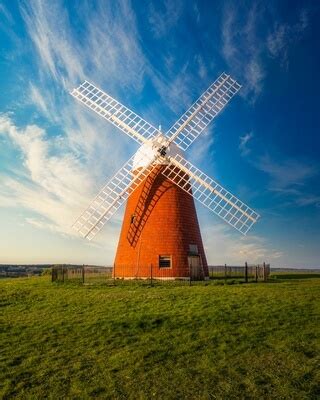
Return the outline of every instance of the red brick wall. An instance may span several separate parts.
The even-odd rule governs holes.
[[[115,277],[149,277],[151,263],[154,277],[165,275],[169,277],[189,277],[188,258],[189,244],[197,244],[201,258],[205,276],[209,274],[193,198],[162,175],[160,171],[162,167],[158,166],[130,196],[127,203],[115,260]],[[170,255],[172,259],[172,269],[159,269],[159,255]],[[131,215],[135,216],[133,220]]]

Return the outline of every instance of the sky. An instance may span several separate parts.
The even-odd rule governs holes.
[[[197,211],[209,265],[224,263],[238,265],[265,261],[275,267],[320,267],[320,123],[319,119],[320,83],[318,76],[320,69],[320,3],[315,1],[200,1],[54,0],[0,0],[0,144],[0,263],[68,263],[112,265],[120,231],[123,209],[117,213],[94,240],[90,242],[80,237],[70,226],[100,189],[138,148],[138,144],[115,127],[78,103],[68,92],[85,80],[89,80],[148,121],[165,132],[222,72],[228,73],[242,85],[241,90],[188,150],[186,157],[260,214],[262,218],[245,237],[197,203]]]

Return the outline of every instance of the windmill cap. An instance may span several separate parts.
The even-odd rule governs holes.
[[[157,154],[159,146],[161,147],[162,138],[158,138],[155,140],[149,141],[143,144],[137,151],[133,161],[133,171],[138,169],[147,167]],[[167,150],[166,154],[172,158],[178,154],[183,155],[183,153],[177,145],[173,143],[171,143]],[[157,162],[160,164],[165,164],[165,162]]]

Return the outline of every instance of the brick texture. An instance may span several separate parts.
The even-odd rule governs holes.
[[[193,198],[161,174],[162,166],[158,166],[132,194],[128,199],[125,212],[115,259],[115,277],[150,277],[150,267],[152,263],[152,273],[154,277],[169,277],[176,278],[189,276],[188,256],[190,243],[197,245],[202,265],[203,276],[208,276],[208,270],[200,230]],[[166,255],[171,256],[171,269],[159,268],[159,255]]]

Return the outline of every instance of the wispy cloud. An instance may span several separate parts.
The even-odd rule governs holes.
[[[68,13],[60,6],[59,2],[51,3],[50,5],[42,1],[38,0],[34,2],[26,2],[21,8],[22,15],[26,24],[28,31],[30,37],[37,49],[45,71],[48,71],[55,80],[66,85],[70,82],[76,82],[79,78],[83,78],[84,74],[79,55],[81,51],[78,43],[71,41],[72,34],[68,20]]]
[[[0,134],[6,136],[21,153],[21,173],[19,179],[8,176],[2,176],[1,197],[6,205],[10,204],[14,206],[19,205],[32,210],[43,216],[57,226],[57,230],[70,233],[69,227],[72,221],[71,216],[83,206],[88,200],[86,193],[92,193],[91,180],[85,167],[70,153],[58,156],[52,155],[52,144],[48,139],[44,130],[35,125],[30,125],[25,128],[18,128],[9,116],[1,115],[0,120]],[[12,200],[8,203],[6,199],[8,195]]]
[[[78,17],[83,31],[81,44],[70,23],[70,16],[65,8],[58,0],[53,6],[46,0],[41,1],[25,2],[21,10],[30,37],[36,49],[40,64],[40,78],[48,74],[56,80],[56,86],[61,87],[66,91],[70,89],[85,77],[108,91],[114,96],[126,97],[130,94],[140,95],[147,80],[149,80],[165,105],[175,113],[179,113],[192,102],[195,95],[193,91],[195,86],[194,77],[188,70],[188,59],[185,66],[179,69],[179,73],[173,68],[174,58],[171,59],[171,67],[164,69],[155,68],[153,59],[150,59],[143,46],[140,35],[135,14],[130,1],[126,0],[119,1],[116,8],[109,2],[98,2],[94,8],[85,2],[78,7],[74,18]],[[160,35],[174,24],[179,15],[183,4],[168,2],[164,3],[163,10],[151,10],[150,15]],[[199,74],[205,75],[205,66],[199,58]],[[164,22],[165,26],[156,23],[157,17]],[[160,57],[169,59],[164,52]],[[56,90],[57,94],[61,97],[61,90]],[[143,116],[148,119],[148,114]]]
[[[195,60],[197,64],[198,68],[198,74],[200,79],[204,80],[207,76],[208,73],[207,68],[203,59],[200,54],[199,54],[195,56]]]
[[[306,194],[300,194],[300,196],[296,199],[296,203],[301,206],[316,205],[314,206],[320,207],[320,195]]]
[[[6,8],[4,4],[0,4],[0,14],[4,15],[4,16],[9,23],[12,24],[14,23],[13,17],[12,16],[8,9]]]
[[[268,35],[267,40],[267,45],[270,55],[274,58],[278,58],[282,66],[288,67],[289,58],[288,52],[291,45],[296,42],[300,40],[309,24],[308,15],[307,11],[304,9],[300,11],[298,23],[291,25],[286,23],[282,23],[276,22],[274,28],[273,32]]]
[[[181,14],[182,8],[182,3],[179,1],[175,1],[165,0],[163,4],[159,6],[160,2],[154,4],[157,4],[157,7],[150,3],[149,9],[150,8],[148,20],[151,27],[152,32],[156,38],[160,38],[168,34],[178,21]]]
[[[17,33],[16,24],[16,20],[15,22],[13,15],[10,13],[8,5],[7,8],[2,1],[0,5],[0,31],[3,31],[10,40],[14,45],[14,50],[2,52],[2,57],[7,60],[13,61],[17,56],[21,54],[22,50],[21,42],[22,42]]]
[[[201,14],[200,16],[200,11],[198,7],[197,3],[194,3],[193,7],[193,11],[196,22],[198,23],[200,22]]]
[[[187,71],[188,63],[186,63],[181,69],[179,75],[174,75],[173,73],[169,73],[167,77],[162,74],[154,73],[153,78],[153,82],[154,86],[167,106],[178,115],[192,104],[193,98],[193,89],[192,78]],[[169,103],[167,102],[169,99]]]
[[[149,67],[148,59],[146,58],[142,49],[135,14],[131,7],[130,2],[126,1],[120,1],[115,8],[111,3],[100,2],[95,10],[90,7],[85,7],[79,10],[89,15],[85,23],[85,28],[87,32],[87,38],[84,44],[83,62],[87,65],[87,70],[91,70],[93,75],[91,79],[97,79],[98,82],[106,82],[115,89],[121,86],[127,91],[131,91],[140,92],[143,86],[145,74]]]
[[[261,29],[265,18],[270,16],[268,5],[253,3],[249,6],[240,3],[237,5],[226,2],[222,24],[222,54],[228,66],[243,84],[242,94],[254,103],[262,91],[264,81],[267,74],[266,65],[266,56],[271,56],[280,60],[281,64],[287,66],[288,62],[288,48],[301,39],[308,25],[308,14],[305,9],[301,10],[296,24],[281,23],[278,19],[274,19],[272,32]]]
[[[52,117],[50,112],[49,111],[48,103],[48,99],[45,99],[42,93],[39,89],[38,87],[31,83],[30,84],[30,100],[31,104],[35,106],[46,116],[51,119]],[[52,106],[52,101],[51,104]]]
[[[253,5],[249,11],[241,9],[238,7],[231,7],[229,3],[226,3],[222,25],[222,53],[229,67],[241,81],[244,88],[241,93],[254,101],[260,93],[262,89],[262,82],[265,76],[265,72],[261,58],[261,45],[258,45],[257,30],[261,14],[258,10],[257,6]]]
[[[277,191],[284,191],[290,189],[296,188],[304,184],[306,181],[317,173],[317,169],[315,166],[297,161],[297,160],[288,160],[276,161],[272,160],[269,155],[264,155],[266,156],[261,157],[256,166],[261,170],[265,172],[270,176],[271,180],[271,184],[270,189]]]
[[[236,236],[232,233],[230,233],[229,228],[221,224],[214,224],[216,225],[206,226],[203,231],[206,238],[206,250],[208,258],[215,264],[222,264],[226,263],[230,265],[237,265],[244,264],[246,261],[250,263],[260,263],[264,262],[279,263],[284,254],[278,249],[273,248],[267,240],[258,236],[251,235],[245,236]]]
[[[239,150],[242,157],[247,156],[251,151],[251,150],[248,146],[249,141],[254,137],[254,135],[251,131],[243,136],[240,136],[239,141]]]
[[[285,159],[281,161],[274,161],[269,155],[265,155],[258,160],[255,164],[257,168],[269,175],[270,181],[269,186],[269,190],[281,195],[283,195],[290,199],[292,204],[300,206],[317,205],[319,202],[320,197],[316,194],[309,193],[306,191],[306,187],[309,180],[316,176],[319,172],[317,166],[292,159]]]

